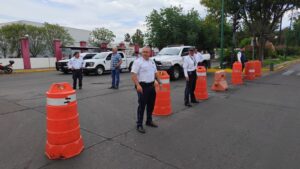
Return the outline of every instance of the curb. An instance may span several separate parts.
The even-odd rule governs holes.
[[[26,69],[22,70],[14,70],[14,73],[29,73],[44,72],[49,72],[57,70],[54,68],[50,68],[52,69],[30,69],[24,70]]]

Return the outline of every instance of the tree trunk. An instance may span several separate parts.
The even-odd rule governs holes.
[[[259,42],[259,60],[263,62],[264,60],[264,52],[266,40],[265,37],[261,36],[260,35]]]

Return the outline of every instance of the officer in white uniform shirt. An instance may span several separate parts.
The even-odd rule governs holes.
[[[194,54],[194,50],[192,47],[189,51],[189,55],[183,57],[183,63],[184,75],[186,79],[186,84],[184,102],[185,106],[190,107],[192,106],[189,99],[191,99],[191,102],[194,103],[198,103],[198,102],[195,97],[194,93],[196,85],[197,76],[196,72],[197,66],[197,62]]]
[[[198,66],[204,66],[202,65],[203,59],[203,57],[201,53],[196,50],[198,49],[195,49],[195,53],[194,53],[196,60]]]
[[[134,61],[131,72],[132,74],[132,79],[136,87],[136,88],[138,95],[138,99],[137,120],[137,131],[141,133],[145,133],[146,132],[143,126],[144,110],[145,112],[145,108],[147,112],[147,116],[146,125],[150,127],[154,127],[154,128],[158,127],[152,120],[152,114],[154,109],[155,101],[156,96],[155,85],[158,85],[158,81],[154,80],[157,78],[158,80],[158,75],[156,66],[154,62],[155,61],[150,60],[151,54],[151,48],[147,47],[144,47],[142,51],[142,56],[138,58],[138,59]]]
[[[68,63],[68,68],[72,70],[73,78],[73,89],[76,90],[77,86],[77,78],[79,82],[79,89],[82,89],[82,78],[83,78],[82,74],[82,70],[84,62],[82,58],[80,56],[79,52],[75,52],[73,56]]]

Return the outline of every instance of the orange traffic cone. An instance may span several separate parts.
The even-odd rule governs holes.
[[[159,72],[158,72],[161,85],[159,88],[157,85],[156,90],[156,98],[154,110],[153,115],[160,116],[166,116],[171,114],[172,112],[171,102],[170,83],[170,77],[166,71],[161,71]]]
[[[243,84],[242,75],[242,64],[239,62],[235,62],[233,65],[232,74],[232,78],[231,80],[233,85],[239,85]]]
[[[82,138],[80,132],[79,117],[77,109],[76,92],[72,88],[70,84],[66,83],[57,83],[53,84],[47,92],[47,107],[46,105],[47,113],[47,131],[46,154],[49,159],[67,159],[80,154],[84,147]]]
[[[254,61],[255,72],[255,76],[257,77],[261,77],[262,75],[262,65],[261,61],[257,60]]]
[[[255,65],[253,61],[248,61],[250,62],[246,62],[245,67],[245,79],[248,80],[254,80],[255,78]]]
[[[199,66],[197,69],[197,79],[195,91],[195,96],[197,100],[204,100],[208,99],[207,84],[206,68],[203,66]]]
[[[214,82],[211,88],[214,91],[224,91],[228,89],[228,85],[226,79],[225,71],[223,70],[219,71],[218,70],[215,74]]]

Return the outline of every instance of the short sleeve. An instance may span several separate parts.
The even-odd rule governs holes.
[[[155,63],[156,62],[153,62],[154,72],[157,73],[157,67]]]
[[[139,70],[140,70],[141,64],[139,60],[137,60],[133,62],[132,68],[131,72],[137,74],[138,74]]]

